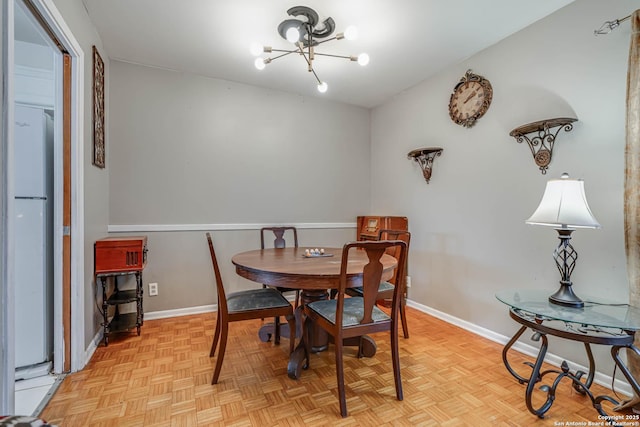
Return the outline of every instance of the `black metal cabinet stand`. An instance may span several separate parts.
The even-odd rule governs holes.
[[[131,330],[135,327],[138,335],[140,335],[140,329],[144,322],[143,302],[142,270],[141,270],[112,273],[102,273],[96,275],[96,280],[100,280],[102,286],[103,338],[106,347],[108,344],[109,334],[119,332]],[[118,278],[134,274],[136,283],[134,289],[120,290],[118,284]],[[120,313],[120,304],[136,303],[136,312],[132,313]],[[114,280],[114,290],[108,297],[107,292],[107,279],[112,276]],[[115,306],[115,311],[113,317],[109,320],[109,306]]]

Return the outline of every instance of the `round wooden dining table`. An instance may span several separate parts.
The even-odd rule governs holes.
[[[253,250],[236,254],[231,258],[238,275],[252,281],[272,286],[297,289],[301,290],[301,305],[296,311],[296,325],[304,324],[302,317],[302,305],[329,297],[329,290],[338,288],[339,284],[342,252],[342,248],[323,248],[324,254],[317,256],[306,256],[306,250],[311,248],[286,248]],[[347,287],[355,287],[362,286],[362,273],[368,259],[365,251],[352,248],[347,266]],[[288,366],[288,376],[295,379],[300,377],[301,370],[307,366],[305,355],[303,337],[291,355]],[[327,347],[329,338],[325,331],[320,328],[311,326],[311,347],[313,352],[324,351]],[[349,342],[345,341],[345,345],[362,345],[362,355],[372,357],[376,351],[375,341],[369,337],[363,336],[362,341],[358,338]],[[382,280],[388,280],[392,277],[397,261],[392,255],[384,254],[381,259],[383,266]],[[289,327],[283,323],[283,328]]]

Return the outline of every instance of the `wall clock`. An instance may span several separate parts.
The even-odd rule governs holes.
[[[466,74],[462,77],[459,83],[455,86],[450,98],[449,107],[449,114],[451,118],[455,123],[468,128],[473,126],[477,120],[485,114],[491,104],[493,92],[492,87],[489,81],[480,75],[474,74],[471,70],[467,70]]]

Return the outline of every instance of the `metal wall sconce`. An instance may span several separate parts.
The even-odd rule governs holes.
[[[441,155],[443,149],[439,147],[428,147],[414,150],[408,153],[408,158],[413,159],[419,164],[423,172],[423,175],[427,183],[429,183],[432,173],[432,169],[434,158]]]
[[[549,165],[552,159],[552,151],[557,135],[563,127],[566,132],[572,131],[573,127],[572,123],[578,120],[575,118],[554,118],[531,123],[518,127],[511,131],[509,135],[516,138],[517,143],[527,142],[529,146],[535,162],[543,174],[546,174]],[[551,130],[557,128],[554,132]]]

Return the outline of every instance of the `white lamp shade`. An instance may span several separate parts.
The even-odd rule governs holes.
[[[530,218],[525,222],[528,224],[549,226],[566,229],[581,228],[601,228],[590,209],[587,202],[584,189],[584,182],[580,180],[569,179],[568,175],[563,174],[562,178],[548,181],[541,201],[538,207]]]

